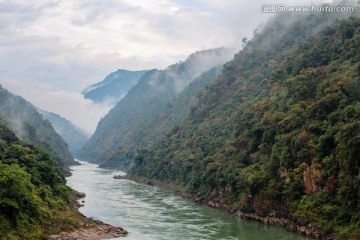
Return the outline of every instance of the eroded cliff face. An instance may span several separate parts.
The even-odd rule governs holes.
[[[305,193],[308,194],[317,193],[319,190],[319,183],[321,179],[321,166],[318,164],[314,164],[310,166],[306,166],[303,172],[304,190]]]

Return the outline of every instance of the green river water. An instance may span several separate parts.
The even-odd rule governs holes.
[[[117,171],[102,169],[93,164],[82,162],[81,166],[73,166],[73,175],[67,178],[68,185],[78,191],[86,193],[84,207],[80,208],[80,212],[89,217],[92,217],[113,225],[125,228],[130,233],[127,237],[121,239],[138,240],[212,240],[224,239],[255,240],[304,240],[308,238],[289,232],[280,227],[268,226],[257,222],[240,219],[221,210],[211,208],[197,204],[189,200],[176,196],[169,191],[157,187],[144,185],[128,180],[118,180],[111,178],[116,174],[125,174]]]

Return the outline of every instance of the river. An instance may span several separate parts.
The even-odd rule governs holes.
[[[127,237],[121,239],[136,240],[214,240],[224,239],[228,240],[232,239],[247,240],[304,240],[308,238],[289,232],[279,227],[269,226],[253,221],[240,219],[221,210],[211,208],[197,204],[189,200],[176,196],[169,191],[157,187],[140,184],[130,180],[118,180],[111,178],[115,175],[124,175],[125,173],[117,171],[98,168],[97,165],[84,162],[81,162],[82,166],[76,166],[72,167],[73,175],[67,178],[68,185],[78,191],[86,193],[84,207],[80,208],[80,212],[87,216],[116,226],[120,226],[126,229],[130,233]]]

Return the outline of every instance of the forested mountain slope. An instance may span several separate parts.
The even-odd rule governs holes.
[[[39,147],[26,143],[20,141],[11,130],[0,124],[0,231],[0,239],[13,240],[47,239],[49,234],[71,229],[75,227],[77,223],[77,215],[68,206],[73,196],[71,190],[66,186],[66,182],[58,167],[45,150]]]
[[[19,139],[42,147],[50,152],[52,158],[62,167],[69,165],[76,164],[76,163],[73,157],[70,153],[67,145],[60,135],[56,133],[50,122],[48,120],[44,120],[33,105],[20,97],[12,94],[0,86],[0,117],[5,125],[14,132]]]
[[[93,162],[102,162],[112,157],[114,153],[124,150],[129,150],[127,143],[134,141],[134,133],[150,119],[157,115],[168,106],[171,101],[187,87],[195,78],[199,77],[202,73],[231,59],[233,55],[233,50],[224,48],[219,48],[210,50],[202,51],[192,54],[183,62],[172,65],[164,70],[152,70],[145,73],[139,81],[129,92],[99,123],[97,129],[80,155],[81,159]]]
[[[52,125],[57,133],[63,138],[68,145],[69,150],[74,157],[78,152],[85,144],[88,140],[89,138],[85,132],[81,129],[80,129],[71,122],[57,114],[45,111],[39,110],[38,110],[40,113],[44,118],[45,119],[49,120]]]
[[[156,114],[149,116],[146,120],[127,136],[126,144],[123,144],[110,158],[105,160],[100,166],[108,168],[113,167],[117,168],[128,169],[135,155],[137,150],[145,147],[149,147],[153,144],[157,142],[162,138],[175,129],[183,122],[190,113],[192,109],[197,103],[197,95],[198,91],[204,89],[212,84],[221,71],[222,67],[218,66],[204,73],[193,81],[177,96],[173,100],[168,102],[163,110]]]
[[[347,239],[359,239],[360,233],[360,91],[360,17],[354,16],[335,21],[332,25],[327,26],[335,18],[334,14],[318,13],[297,15],[282,14],[271,20],[259,34],[230,62],[225,65],[221,75],[211,87],[199,94],[198,102],[185,122],[153,147],[142,149],[135,158],[134,165],[129,174],[134,178],[143,178],[164,183],[176,184],[196,196],[197,200],[226,208],[233,212],[250,213],[260,216],[270,216],[293,220],[302,226],[316,227],[322,229],[321,235],[335,234]]]

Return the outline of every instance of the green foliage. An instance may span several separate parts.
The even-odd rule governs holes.
[[[0,125],[0,239],[40,239],[45,238],[49,231],[58,231],[63,220],[60,220],[64,212],[68,212],[67,207],[71,199],[72,194],[65,181],[57,165],[46,151],[36,146],[24,143],[18,140],[12,132],[5,127]],[[54,222],[58,222],[59,226],[54,226]],[[69,224],[62,225],[71,226]]]
[[[191,107],[189,117],[157,143],[149,147],[138,156],[129,174],[134,177],[138,176],[161,181],[175,183],[203,199],[221,202],[244,211],[265,215],[275,212],[277,216],[296,219],[302,224],[311,223],[329,233],[336,233],[347,239],[360,237],[360,149],[360,94],[360,21],[359,17],[350,17],[335,21],[332,25],[326,26],[334,20],[330,15],[323,14],[295,16],[283,14],[272,20],[259,35],[247,43],[243,50],[230,62],[225,65],[221,74],[213,85],[198,93],[198,103]]]
[[[210,85],[220,73],[221,68],[215,64],[222,64],[224,60],[224,56],[230,55],[231,50],[222,48],[199,52],[192,55],[185,61],[171,66],[163,71],[155,70],[147,72],[140,80],[138,84],[116,105],[112,111],[101,120],[96,131],[87,144],[79,156],[80,159],[85,159],[91,162],[100,162],[102,167],[116,167],[124,169],[128,169],[138,149],[148,147],[162,138],[172,130],[176,125],[181,124],[190,113],[190,107],[195,105],[197,101],[196,95],[198,91]],[[207,71],[198,77],[201,70]]]

